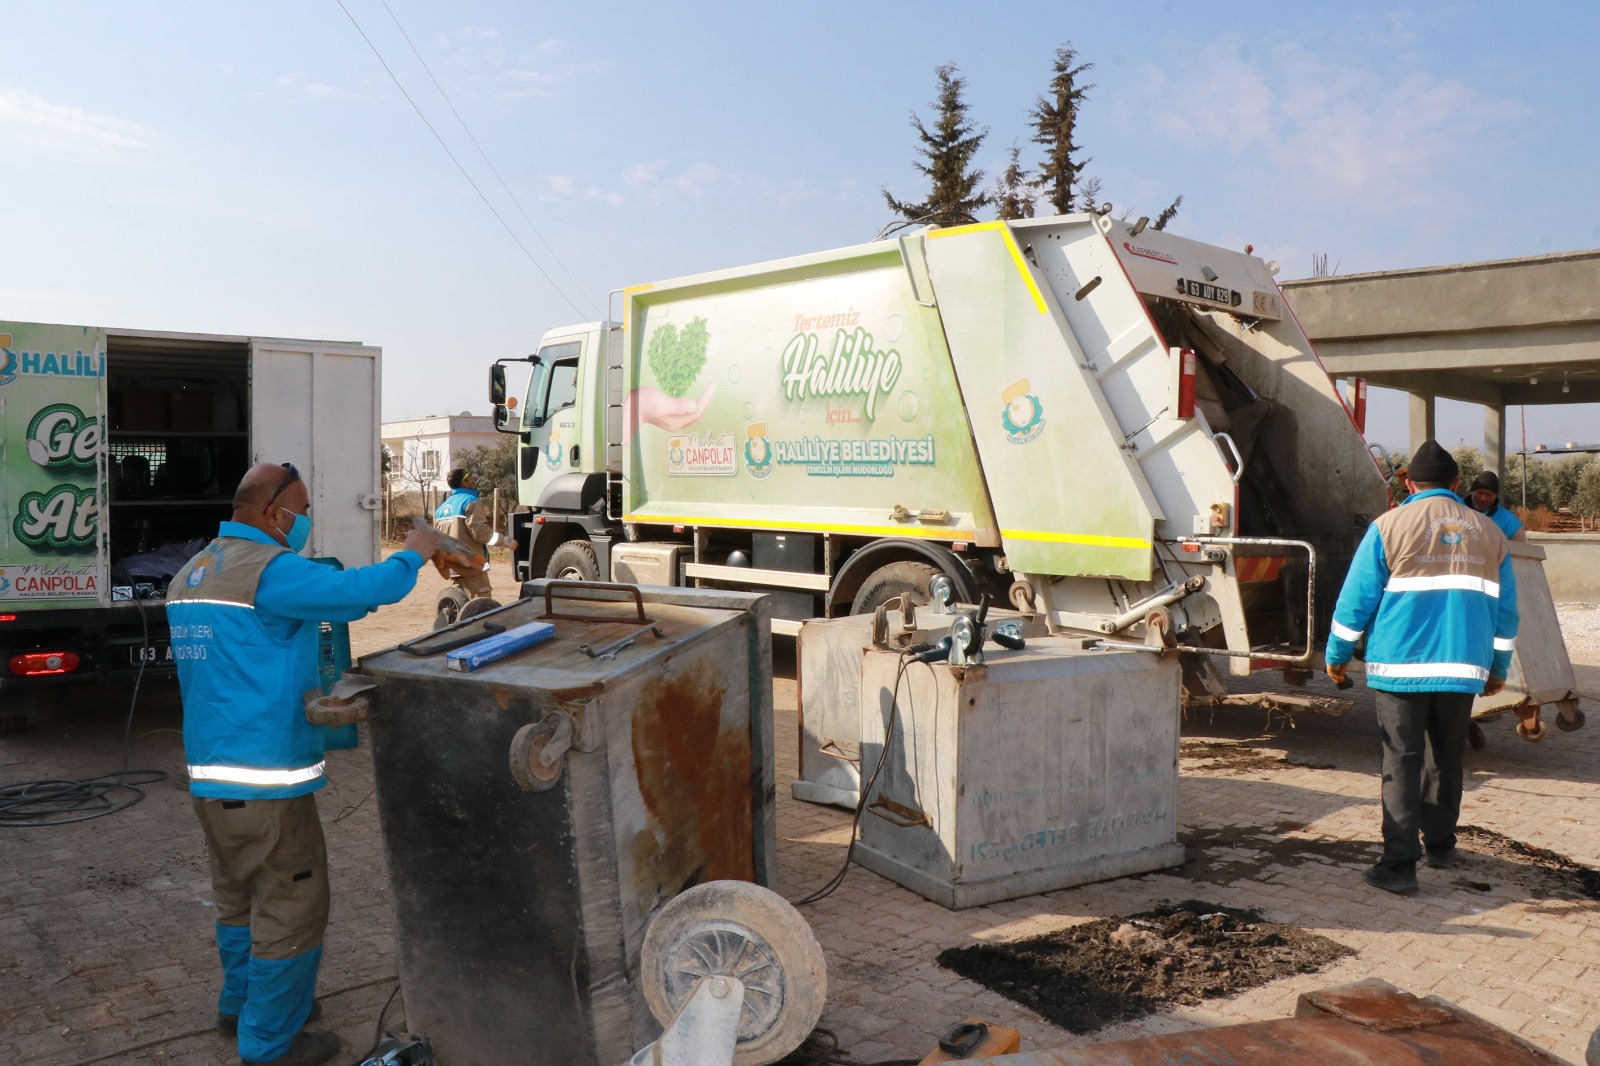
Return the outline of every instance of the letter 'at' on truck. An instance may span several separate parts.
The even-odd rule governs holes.
[[[1301,675],[1314,666],[1347,565],[1369,522],[1387,507],[1386,479],[1274,282],[1274,268],[1251,255],[1088,214],[923,230],[891,240],[628,288],[612,295],[613,320],[549,330],[532,357],[497,362],[490,376],[498,428],[519,435],[516,574],[735,588],[771,593],[777,630],[794,633],[803,618],[867,612],[896,595],[926,601],[931,579],[946,574],[963,603],[981,597],[1040,615],[1050,628],[1184,650],[1190,692],[1221,691],[1220,674],[1270,666]],[[507,396],[506,362],[532,365],[523,402]]]

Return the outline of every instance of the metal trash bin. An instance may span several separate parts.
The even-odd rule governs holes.
[[[805,621],[797,638],[797,660],[800,751],[799,778],[791,784],[791,795],[798,800],[853,809],[858,803],[861,775],[862,665],[867,649],[872,647],[874,616],[867,614]],[[886,610],[884,624],[901,646],[936,641],[948,633],[956,614],[924,606],[914,610],[910,628],[899,609]],[[1025,637],[1044,636],[1048,631],[1041,616],[993,608],[986,614],[992,628],[1013,621]]]
[[[1557,707],[1557,725],[1568,731],[1582,727],[1584,720],[1578,705],[1575,676],[1564,641],[1543,565],[1546,555],[1541,545],[1512,541],[1510,546],[1520,619],[1519,631],[1505,687],[1497,695],[1476,697],[1471,717],[1481,721],[1512,711],[1520,718],[1519,731],[1526,739],[1539,739],[1545,733],[1538,714],[1542,705],[1553,704]]]
[[[890,650],[868,649],[861,671],[861,764],[869,776],[883,754],[892,712],[896,721],[882,770],[865,806],[854,857],[861,865],[949,908],[956,909],[1181,865],[1185,848],[1177,842],[1180,675],[1177,661],[1141,651],[1088,649],[1084,639],[1050,636],[1029,640],[1024,650],[990,650],[982,666],[909,663]]]
[[[725,878],[771,885],[776,877],[769,614],[762,596],[721,591],[540,581],[524,584],[521,600],[404,645],[363,657],[345,688],[364,686],[380,817],[392,891],[407,1028],[430,1037],[439,1066],[497,1063],[615,1066],[660,1032],[636,983],[630,980],[652,912],[694,884]],[[457,638],[543,619],[554,623],[555,634],[542,644],[469,672],[447,669],[441,648]]]

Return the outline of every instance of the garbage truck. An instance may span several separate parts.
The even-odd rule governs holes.
[[[312,486],[315,521],[309,553],[357,567],[377,558],[379,495],[378,393],[380,349],[355,343],[0,321],[0,664],[0,729],[24,724],[23,707],[40,712],[84,682],[161,681],[176,677],[163,600],[167,582],[231,514],[231,496],[244,471],[257,461],[292,462]],[[29,690],[40,698],[24,701],[13,697]]]
[[[497,429],[518,435],[519,500],[529,509],[514,516],[516,578],[577,578],[764,591],[772,595],[775,630],[796,633],[803,618],[867,613],[898,596],[926,602],[930,581],[944,574],[962,602],[992,601],[1038,615],[1054,630],[1082,631],[1118,643],[1182,652],[1190,691],[1222,693],[1221,673],[1273,667],[1300,681],[1313,669],[1347,565],[1369,522],[1388,506],[1385,476],[1275,284],[1276,263],[1096,213],[920,229],[892,239],[617,290],[604,321],[548,330],[533,355],[496,361],[489,377]],[[507,364],[532,365],[522,403],[507,392]]]

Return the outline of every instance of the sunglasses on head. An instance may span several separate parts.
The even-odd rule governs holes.
[[[286,488],[294,482],[300,480],[301,475],[297,468],[290,461],[280,464],[285,473],[277,488],[267,502],[269,506],[284,492]]]

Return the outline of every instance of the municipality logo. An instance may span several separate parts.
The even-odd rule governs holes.
[[[18,378],[18,357],[10,347],[13,342],[13,337],[9,334],[0,333],[0,388],[9,384]]]
[[[1029,380],[1023,377],[1003,391],[1001,395],[1003,406],[1001,416],[1001,421],[1009,442],[1015,444],[1030,443],[1042,434],[1045,423],[1042,403],[1031,391]]]
[[[1463,531],[1460,527],[1452,526],[1447,526],[1441,536],[1442,542],[1446,545],[1453,546],[1462,542],[1464,535]]]
[[[748,424],[747,429],[747,439],[744,448],[744,457],[748,474],[757,479],[764,479],[773,472],[773,451],[766,435],[766,422]]]

